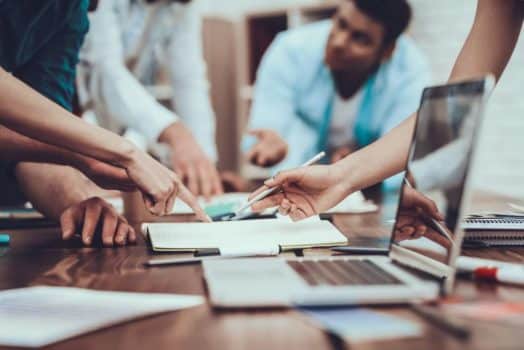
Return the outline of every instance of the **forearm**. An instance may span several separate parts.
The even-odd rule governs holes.
[[[368,187],[377,183],[404,170],[406,165],[410,144],[416,121],[416,114],[413,114],[401,124],[375,142],[359,151],[351,154],[334,165],[336,176],[339,176],[341,181],[346,185],[345,188],[348,194],[357,190]]]
[[[502,74],[511,56],[514,49],[521,30],[524,12],[523,13],[524,6],[522,2],[518,0],[506,0],[502,1],[484,0],[479,0],[474,23],[465,43],[456,61],[450,76],[450,80],[458,80],[475,77],[491,73],[495,75],[498,80]]]
[[[16,176],[22,190],[32,204],[41,212],[48,217],[57,220],[65,209],[84,200],[97,195],[97,191],[96,186],[79,172],[74,169],[69,167],[49,164],[27,163],[19,163],[16,168]]]
[[[217,160],[216,139],[216,120],[214,112],[212,108],[210,99],[206,89],[199,85],[193,86],[188,83],[185,87],[181,86],[179,91],[173,99],[177,114],[190,131],[207,156],[213,160]],[[175,85],[174,90],[179,89]]]
[[[131,160],[135,149],[129,142],[106,130],[86,123],[80,119],[75,117],[64,109],[42,96],[26,85],[0,68],[0,123],[20,133],[35,139],[98,159],[113,164],[122,165]]]
[[[173,25],[170,44],[167,50],[168,56],[167,67],[173,92],[172,97],[172,105],[176,107],[176,113],[183,121],[204,151],[213,160],[217,160],[216,140],[216,124],[215,115],[212,107],[207,69],[202,47],[201,19],[193,4],[188,4],[185,8],[179,9],[182,13]]]
[[[70,165],[81,169],[85,164],[86,157],[76,153],[29,138],[4,127],[0,126],[0,144],[2,151],[0,154],[1,161],[22,162],[40,162],[64,165]]]
[[[499,79],[513,51],[520,32],[524,15],[524,5],[519,1],[513,0],[503,1],[479,0],[477,11],[474,24],[460,53],[450,76],[451,81],[481,76],[490,72]],[[377,183],[403,170],[405,166],[409,150],[410,143],[416,120],[415,114],[374,143],[358,152],[350,155],[335,165],[337,172],[346,186],[348,193]]]
[[[156,143],[162,131],[169,125],[178,120],[178,116],[158,102],[146,89],[128,69],[123,62],[115,59],[107,59],[96,63],[93,71],[91,83],[99,87],[93,95],[93,100],[99,109],[100,109],[112,119],[125,126],[135,129],[145,136],[148,142],[152,143]]]

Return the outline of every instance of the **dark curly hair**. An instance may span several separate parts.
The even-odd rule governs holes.
[[[407,29],[412,17],[412,8],[406,0],[351,0],[357,7],[357,8],[373,19],[381,23],[385,29],[385,37],[384,42],[386,45],[396,41],[399,36]]]

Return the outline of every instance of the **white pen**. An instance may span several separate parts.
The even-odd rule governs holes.
[[[263,199],[272,194],[280,188],[281,187],[276,187],[272,188],[262,192],[256,196],[243,206],[235,212],[233,217],[230,219],[233,220],[240,216],[241,213],[245,210],[250,207],[255,203]],[[314,164],[320,160],[325,156],[325,152],[320,152],[315,156],[308,161],[304,163],[301,167],[306,167]]]

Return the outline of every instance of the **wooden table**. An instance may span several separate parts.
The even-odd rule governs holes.
[[[374,349],[517,349],[524,349],[524,330],[493,324],[472,324],[473,337],[467,341],[460,341],[419,318],[404,307],[382,307],[376,309],[423,323],[425,331],[424,338],[355,344],[335,342],[324,333],[310,324],[298,313],[290,309],[270,310],[216,311],[207,304],[198,307],[148,318],[102,330],[53,345],[52,349],[226,349],[230,350],[241,349],[328,349],[339,348]],[[61,242],[57,228],[44,230],[12,232],[12,243],[8,252],[0,258],[0,289],[40,285],[72,286],[104,290],[171,293],[207,294],[199,265],[156,268],[146,268],[142,265],[152,255],[145,241],[141,239],[138,245],[124,248],[83,248],[80,242]],[[354,242],[377,245],[386,244],[389,232],[381,224],[384,212],[361,215],[336,215],[333,222]],[[524,288],[458,280],[455,295],[476,300],[514,300],[524,301]],[[502,249],[468,250],[463,254],[486,257],[510,261],[524,261],[524,248]],[[494,210],[501,198],[485,195],[477,198],[477,203]],[[306,250],[303,255],[324,254],[326,250]]]

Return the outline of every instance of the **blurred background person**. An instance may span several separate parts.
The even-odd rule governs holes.
[[[358,149],[371,143],[389,131],[416,109],[422,89],[430,83],[430,68],[427,60],[411,39],[402,34],[409,25],[411,17],[411,6],[404,0],[345,0],[340,5],[333,19],[321,21],[279,34],[265,55],[258,72],[249,126],[252,137],[244,141],[248,159],[254,164],[261,166],[276,166],[274,170],[296,167],[306,161],[321,150],[328,150],[333,163]]]
[[[149,146],[159,142],[168,145],[171,154],[170,165],[183,179],[192,193],[208,197],[222,193],[223,189],[215,165],[217,158],[215,135],[215,117],[211,104],[205,63],[202,50],[201,19],[190,0],[157,1],[153,0],[104,0],[99,3],[97,11],[90,16],[91,26],[81,53],[81,63],[79,69],[79,97],[83,109],[93,109],[100,124],[116,132],[122,132],[130,128],[144,136]],[[170,87],[172,111],[155,99],[148,88],[158,83],[164,77]]]
[[[62,238],[69,239],[75,234],[81,234],[85,244],[91,245],[96,228],[101,228],[103,244],[108,245],[123,245],[136,239],[136,235],[125,219],[121,216],[106,202],[96,197],[101,189],[75,169],[63,165],[77,167],[103,187],[142,191],[144,199],[153,213],[164,214],[169,211],[177,195],[185,197],[195,206],[194,198],[184,188],[175,174],[117,135],[86,123],[71,115],[75,76],[75,67],[78,60],[78,52],[88,28],[87,12],[89,0],[64,1],[51,2],[7,1],[0,3],[0,21],[3,29],[0,33],[0,44],[4,49],[0,50],[0,166],[0,205],[19,205],[28,200],[45,215],[62,223]]]

